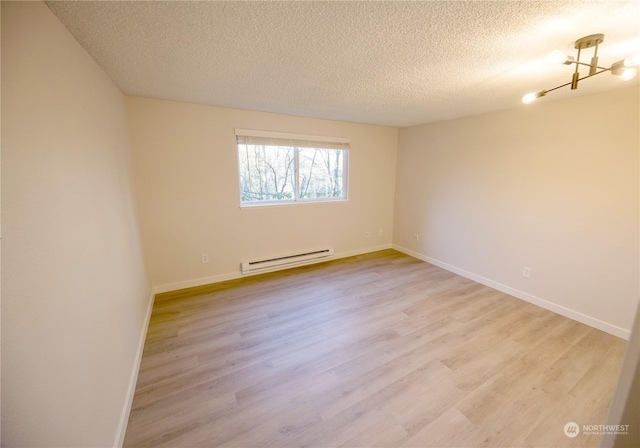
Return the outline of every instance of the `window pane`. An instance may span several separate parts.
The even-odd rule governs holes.
[[[238,144],[239,156],[241,198],[242,202],[294,200],[294,173],[295,167],[294,148],[290,147],[276,146]]]
[[[313,148],[299,148],[299,197],[303,199],[326,198],[338,198],[344,196],[343,188],[344,164],[344,151],[340,150]]]

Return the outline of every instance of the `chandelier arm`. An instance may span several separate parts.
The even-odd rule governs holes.
[[[588,67],[592,67],[592,65],[587,63],[576,61],[570,61],[570,64],[576,64],[583,65]],[[609,69],[605,67],[595,66],[599,69],[603,70],[607,70]],[[589,75],[592,76],[594,75]]]
[[[585,76],[584,77],[579,79],[580,80],[586,79],[605,72],[608,71],[610,71],[610,68],[597,67],[600,68],[601,68],[601,70],[592,74]]]
[[[573,81],[566,83],[548,90],[546,89],[544,90],[545,94],[550,92],[573,84]],[[609,68],[603,68],[602,70],[591,75],[588,75],[578,79],[578,81],[586,79],[597,75],[610,70]]]

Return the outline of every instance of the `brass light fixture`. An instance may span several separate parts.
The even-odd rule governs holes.
[[[522,99],[523,103],[528,104],[550,92],[570,85],[572,90],[578,89],[578,82],[591,77],[609,71],[614,75],[619,77],[623,80],[629,80],[635,77],[637,71],[634,66],[640,65],[640,53],[628,58],[616,62],[609,67],[602,67],[598,65],[598,47],[604,40],[604,34],[593,34],[582,38],[575,41],[575,48],[577,52],[576,58],[568,55],[559,50],[555,50],[548,55],[548,62],[561,63],[565,65],[575,65],[575,70],[572,76],[572,81],[553,88],[531,93],[524,95]],[[590,63],[580,62],[581,51],[593,48],[594,52]],[[589,74],[581,78],[578,71],[580,65],[589,67]]]

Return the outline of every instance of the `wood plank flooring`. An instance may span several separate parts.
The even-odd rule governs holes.
[[[156,297],[124,445],[132,447],[597,447],[601,436],[581,434],[569,439],[563,432],[566,423],[604,424],[625,347],[625,341],[395,251],[386,251],[160,295]]]

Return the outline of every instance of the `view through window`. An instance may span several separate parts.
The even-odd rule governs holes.
[[[238,152],[241,205],[272,204],[296,202],[347,200],[348,162],[349,147],[348,140],[344,139],[301,136],[292,135],[286,139],[287,134],[274,134],[258,131],[236,131]]]

